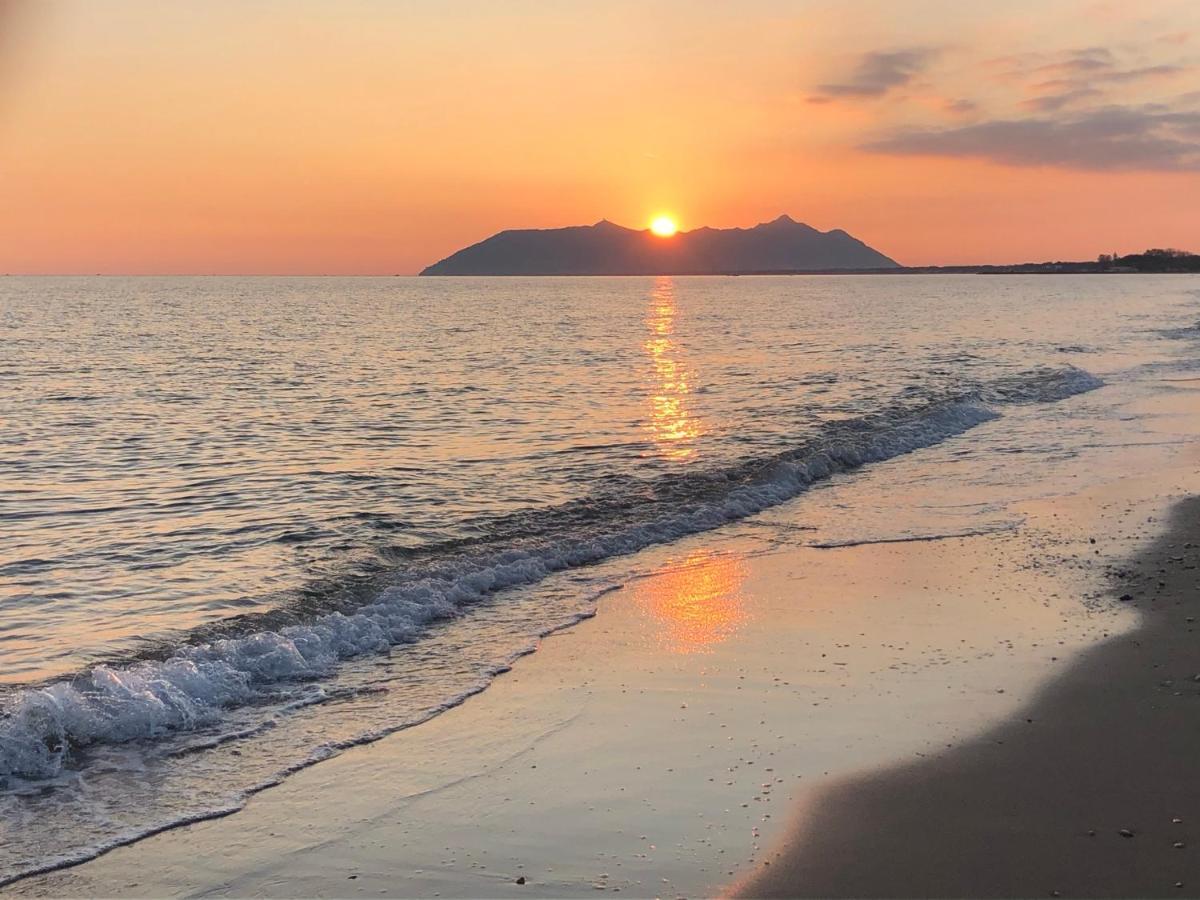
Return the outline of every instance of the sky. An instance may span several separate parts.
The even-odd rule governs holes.
[[[608,220],[640,229],[665,212],[684,228],[748,226],[786,214],[823,230],[842,228],[907,265],[1073,260],[1167,245],[1200,251],[1200,4],[1194,0],[1008,0],[1004,3],[765,0],[701,3],[687,0],[243,0],[0,0],[0,273],[409,273],[504,228],[546,228]]]

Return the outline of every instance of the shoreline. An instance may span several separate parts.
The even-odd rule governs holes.
[[[1012,714],[1076,653],[1127,624],[1123,610],[1088,611],[1078,594],[1095,573],[1037,566],[1038,554],[1082,551],[1071,527],[1061,528],[1041,501],[1031,501],[1023,529],[829,549],[807,546],[791,526],[816,512],[804,502],[779,508],[765,521],[748,522],[652,551],[651,573],[602,598],[596,616],[548,639],[485,692],[421,726],[342,753],[254,797],[234,815],[165,831],[77,866],[14,882],[0,893],[24,896],[155,896],[193,894],[293,896],[592,896],[599,890],[643,896],[713,896],[755,865],[782,836],[793,805],[808,803],[825,785],[859,771],[929,756]]]
[[[1167,530],[1114,574],[1113,594],[1141,612],[1139,628],[1090,648],[1027,707],[972,741],[927,760],[871,772],[828,789],[798,815],[801,820],[769,861],[733,888],[737,897],[816,896],[829,897],[1200,896],[1200,783],[1193,772],[1200,753],[1200,732],[1194,726],[1200,691],[1200,605],[1196,592],[1200,547],[1200,495],[1175,503]]]
[[[975,481],[979,468],[947,469],[962,452],[953,440],[862,470],[753,517],[596,566],[602,581],[623,572],[624,585],[600,599],[595,616],[547,638],[481,694],[419,726],[340,753],[254,796],[231,816],[170,829],[69,868],[16,881],[0,890],[3,896],[293,896],[586,897],[602,890],[642,896],[713,896],[750,885],[753,872],[785,872],[788,860],[803,858],[806,824],[838,788],[969,747],[1023,715],[1083,660],[1139,627],[1133,603],[1111,602],[1107,575],[1161,540],[1162,519],[1177,499],[1197,494],[1191,389],[1172,389],[1124,406],[1126,420],[1171,440],[1127,443],[1106,431],[1092,437],[1100,451],[1074,489],[1064,473],[1053,491],[1028,490],[985,518],[987,529],[963,535],[958,509],[975,509],[995,488]],[[1003,449],[1031,418],[1018,412],[980,426],[974,447]],[[876,851],[854,828],[842,850],[856,867],[867,866]],[[845,509],[858,509],[851,532],[871,540],[836,546]],[[905,541],[891,541],[899,510],[908,510]],[[814,530],[836,540],[826,548],[813,543]]]

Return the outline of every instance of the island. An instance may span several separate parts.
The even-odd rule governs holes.
[[[899,263],[840,229],[824,232],[782,214],[778,219],[749,228],[719,229],[704,227],[663,237],[650,230],[635,230],[603,220],[593,225],[539,230],[506,230],[456,252],[421,271],[422,276],[472,275],[481,276],[522,275],[710,275],[763,274],[831,270],[892,270],[900,268]]]

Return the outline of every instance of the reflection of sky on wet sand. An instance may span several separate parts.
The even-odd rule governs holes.
[[[669,653],[688,654],[708,651],[734,634],[746,619],[742,587],[746,575],[744,557],[739,553],[720,553],[706,549],[700,549],[639,584],[634,592],[637,603],[658,625],[656,640]]]
[[[683,461],[694,458],[697,452],[693,442],[703,434],[703,428],[690,409],[691,375],[674,336],[676,313],[675,285],[671,277],[659,277],[655,282],[649,297],[649,307],[646,322],[650,334],[643,345],[653,365],[648,426],[658,454],[667,459]]]

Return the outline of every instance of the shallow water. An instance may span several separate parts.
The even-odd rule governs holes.
[[[928,510],[868,503],[815,517],[812,544],[836,544],[1012,527],[1011,499],[1050,491],[1081,453],[1111,439],[1117,402],[1155,373],[1191,370],[1200,285],[1189,277],[853,277],[616,279],[0,279],[0,607],[0,671],[6,715],[0,722],[0,772],[5,778],[0,877],[72,858],[185,819],[238,807],[249,793],[342,747],[418,722],[478,690],[547,631],[589,614],[596,597],[638,570],[637,550],[753,515],[875,461],[870,477],[887,480],[887,460],[934,444],[944,463],[976,468],[969,504]],[[972,436],[984,421],[988,453]]]

